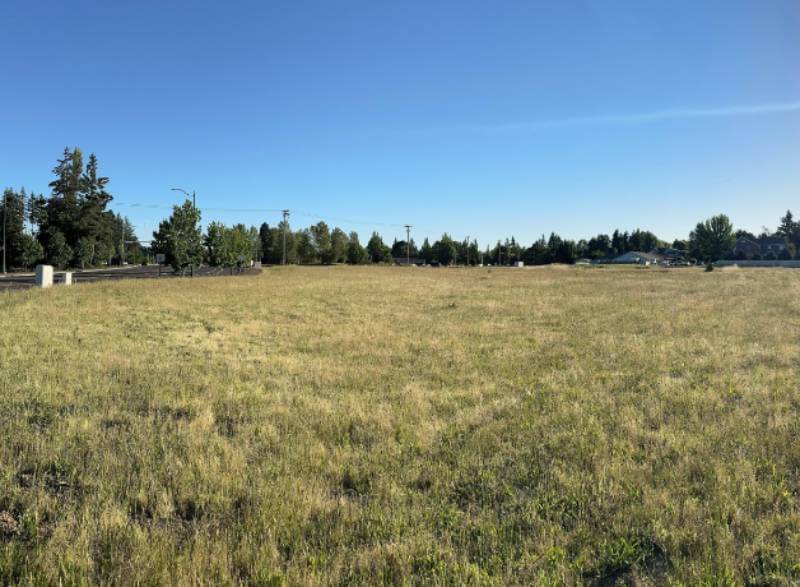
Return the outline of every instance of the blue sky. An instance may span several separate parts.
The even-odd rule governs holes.
[[[405,236],[401,225],[411,223],[417,240],[447,231],[459,239],[471,234],[483,245],[510,234],[525,243],[553,230],[571,239],[640,226],[666,238],[684,237],[698,220],[726,211],[737,226],[757,231],[764,225],[773,227],[787,207],[800,212],[800,4],[795,0],[632,2],[468,2],[288,1],[284,2],[70,1],[3,0],[0,4],[0,184],[46,192],[54,162],[67,144],[97,154],[116,200],[111,206],[129,216],[145,239],[176,200],[175,186],[196,190],[205,221],[277,222],[278,213],[228,210],[291,208],[293,227],[323,219],[366,236],[376,228],[388,239]]]

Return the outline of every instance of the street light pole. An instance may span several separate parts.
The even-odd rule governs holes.
[[[194,189],[191,194],[188,191],[181,188],[171,188],[171,191],[179,191],[183,193],[188,197],[191,197],[192,201],[193,208],[196,210],[196,195]]]

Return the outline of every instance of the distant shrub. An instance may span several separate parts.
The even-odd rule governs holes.
[[[714,270],[714,267],[712,263],[708,263],[706,266],[705,270],[706,272],[710,272]]]

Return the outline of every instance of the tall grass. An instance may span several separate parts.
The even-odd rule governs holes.
[[[0,583],[289,584],[433,583],[448,584],[614,583],[788,583],[800,581],[800,390],[800,274],[785,270],[722,272],[603,269],[441,270],[336,267],[270,269],[258,278],[117,282],[0,295]]]

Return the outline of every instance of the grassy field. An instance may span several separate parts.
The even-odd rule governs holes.
[[[800,582],[800,272],[788,270],[685,270],[569,268],[511,269],[332,268],[271,268],[259,277],[123,282],[0,295],[0,583],[290,584],[437,583],[442,584],[785,583]]]

